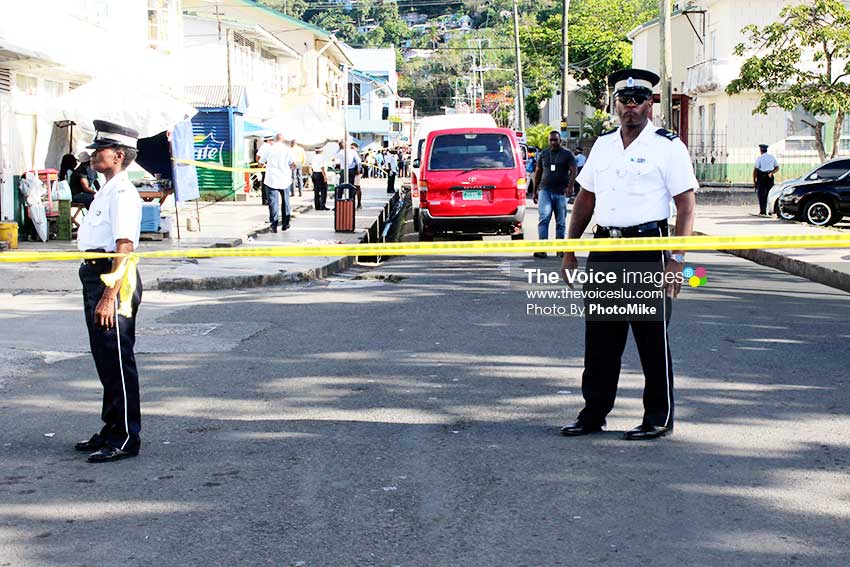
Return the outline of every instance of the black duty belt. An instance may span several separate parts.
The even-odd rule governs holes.
[[[89,265],[93,266],[100,265],[106,263],[112,264],[112,258],[98,258],[94,259],[87,259],[83,260],[83,265]],[[84,252],[91,253],[106,253],[105,249],[91,249]]]
[[[667,220],[662,221],[654,221],[633,226],[627,227],[605,227],[597,225],[594,233],[595,237],[602,238],[624,238],[641,236],[650,231],[654,231],[659,229],[666,230],[668,225]]]

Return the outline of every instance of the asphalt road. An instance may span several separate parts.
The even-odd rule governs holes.
[[[642,377],[633,344],[627,348],[617,404],[604,434],[571,440],[557,435],[558,428],[581,409],[582,320],[571,317],[526,316],[527,299],[517,283],[525,266],[558,267],[556,258],[406,258],[311,285],[243,292],[146,296],[148,335],[163,334],[142,350],[143,444],[141,457],[109,465],[89,465],[70,446],[98,428],[100,386],[87,356],[56,356],[0,381],[0,566],[50,567],[163,565],[386,566],[789,565],[850,566],[850,371],[850,296],[722,254],[701,252],[688,257],[708,270],[709,286],[686,290],[676,304],[671,334],[677,385],[677,423],[674,437],[641,443],[623,441],[622,432],[640,422]],[[77,297],[69,294],[33,308],[29,297],[8,298],[2,341],[18,338],[35,315],[52,310],[68,324],[67,335],[79,343],[83,317],[75,324]]]

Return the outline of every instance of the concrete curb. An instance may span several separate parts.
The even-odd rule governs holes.
[[[737,256],[761,265],[772,268],[850,293],[850,274],[790,257],[772,251],[757,249],[759,250],[719,250],[723,252]],[[705,233],[694,231],[693,235],[710,236]]]
[[[157,289],[161,291],[202,291],[279,286],[317,280],[342,272],[352,266],[355,260],[354,256],[345,256],[332,261],[322,266],[296,272],[288,272],[282,271],[276,274],[261,274],[234,276],[224,276],[197,278],[184,278],[162,279],[158,280]]]

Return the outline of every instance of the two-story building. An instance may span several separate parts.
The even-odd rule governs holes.
[[[738,76],[745,57],[734,55],[734,46],[747,41],[741,29],[750,24],[762,26],[778,20],[780,12],[785,6],[798,4],[797,0],[760,0],[756,2],[742,2],[734,0],[682,0],[673,14],[671,27],[673,60],[672,85],[676,104],[673,124],[689,147],[698,177],[705,181],[713,181],[751,183],[753,163],[758,154],[758,144],[765,143],[781,163],[780,179],[797,177],[820,161],[814,145],[814,131],[802,122],[813,120],[800,109],[788,112],[772,107],[767,114],[752,114],[761,97],[757,92],[728,95],[724,89]],[[659,43],[659,28],[657,20],[632,31],[629,35],[633,42],[633,66],[658,71],[660,58]],[[842,155],[850,154],[850,126],[845,122],[840,143]],[[826,127],[827,145],[831,147],[831,127]]]
[[[401,132],[401,119],[396,113],[396,108],[398,77],[396,70],[396,62],[395,49],[349,49],[348,53],[353,63],[348,83],[347,117],[348,129],[360,146],[375,145],[382,147],[396,146]]]

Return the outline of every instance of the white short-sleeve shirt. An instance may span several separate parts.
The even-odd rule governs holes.
[[[136,188],[129,179],[126,171],[122,171],[107,182],[96,194],[93,201],[78,230],[78,249],[82,251],[100,249],[110,252],[116,251],[116,241],[123,239],[132,241],[134,248],[138,247],[140,234],[141,223],[142,201]]]
[[[659,134],[652,123],[648,123],[628,148],[624,148],[619,129],[611,133],[599,137],[593,147],[581,172],[576,180],[583,188],[595,194],[594,216],[597,224],[607,227],[630,227],[649,222],[669,219],[671,215],[670,203],[673,197],[692,189],[697,189],[699,184],[695,176],[692,162],[686,146],[677,138],[670,139],[667,135]]]
[[[311,168],[314,173],[321,173],[325,165],[325,158],[323,153],[316,153],[311,160]]]
[[[292,171],[291,166],[294,162],[291,150],[285,143],[275,143],[269,150],[265,157],[266,172],[264,182],[268,187],[279,190],[288,189],[292,183]]]
[[[778,162],[774,156],[768,153],[766,153],[759,156],[755,161],[754,167],[760,171],[765,172],[770,172],[779,166]]]

